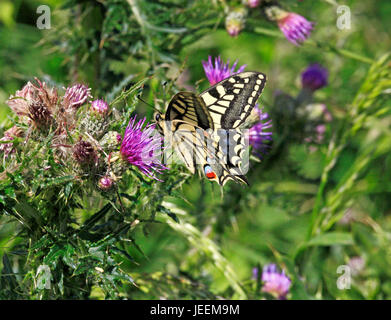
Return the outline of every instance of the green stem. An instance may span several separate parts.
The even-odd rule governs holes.
[[[347,58],[355,60],[369,64],[371,64],[375,61],[373,59],[369,58],[348,50],[339,48],[329,44],[325,44],[309,39],[304,42],[303,45],[304,46],[308,45],[322,49],[327,51],[336,53]],[[280,31],[256,26],[253,30],[256,33],[274,37],[277,38],[284,38],[283,34]]]

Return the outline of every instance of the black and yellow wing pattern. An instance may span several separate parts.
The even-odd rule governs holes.
[[[222,128],[228,130],[237,128],[242,125],[250,114],[263,90],[266,82],[266,77],[264,74],[256,72],[244,72],[232,76],[216,84],[200,94],[203,101],[212,118],[214,129]]]
[[[179,92],[170,100],[165,116],[160,119],[170,123],[169,127],[165,127],[171,137],[171,143],[186,166],[193,174],[197,165],[201,167],[205,175],[209,180],[218,182],[222,187],[229,179],[238,182],[247,183],[244,173],[247,169],[245,158],[248,154],[248,141],[240,128],[252,111],[266,83],[266,76],[258,72],[243,72],[231,76],[209,88],[199,95],[189,92]]]

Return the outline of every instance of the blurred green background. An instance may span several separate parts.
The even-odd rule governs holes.
[[[283,38],[267,36],[251,28],[252,24],[278,30],[274,25],[264,21],[248,20],[249,30],[242,32],[238,38],[231,38],[222,27],[178,49],[178,61],[167,62],[167,78],[176,76],[182,64],[186,60],[185,82],[189,86],[196,87],[196,82],[203,79],[198,85],[198,91],[208,87],[201,64],[210,55],[247,65],[247,70],[258,70],[268,75],[268,83],[260,102],[270,114],[276,114],[273,110],[275,93],[281,91],[296,97],[300,90],[300,74],[310,63],[318,62],[329,69],[329,85],[315,94],[315,101],[326,105],[335,118],[328,128],[326,141],[314,152],[310,153],[304,142],[294,141],[270,153],[261,164],[253,163],[248,175],[251,187],[245,188],[231,184],[223,197],[219,188],[196,176],[184,186],[182,196],[165,200],[180,219],[196,226],[200,230],[192,238],[184,225],[181,231],[166,223],[148,225],[136,235],[144,256],[133,247],[128,248],[138,265],[125,260],[123,266],[139,281],[139,288],[129,287],[133,298],[148,298],[175,297],[173,288],[168,289],[156,274],[161,273],[179,277],[183,273],[200,280],[215,293],[230,292],[230,278],[221,272],[227,260],[251,299],[257,296],[257,284],[251,279],[253,267],[275,262],[302,281],[296,281],[291,292],[293,298],[343,299],[347,298],[380,299],[391,298],[391,253],[389,244],[391,239],[390,191],[391,157],[389,152],[373,154],[369,163],[357,172],[357,178],[334,213],[335,220],[330,229],[333,233],[330,238],[321,238],[308,245],[304,252],[298,253],[298,248],[305,243],[330,141],[341,131],[340,123],[348,117],[353,100],[366,77],[370,64],[391,48],[391,2],[387,0],[371,1],[350,1],[339,3],[350,6],[352,14],[352,29],[340,31],[336,26],[337,13],[332,1],[288,1],[295,11],[317,24],[311,37],[314,41],[299,47],[294,46]],[[53,30],[39,30],[35,25],[37,17],[36,8],[45,3],[55,11],[65,3],[60,0],[44,1],[0,0],[0,130],[4,131],[11,125],[10,111],[4,100],[35,76],[60,86],[65,86],[74,81],[85,81],[92,87],[94,93],[106,97],[109,93],[108,85],[94,72],[94,54],[100,50],[94,42],[88,49],[92,56],[78,58],[78,66],[70,54],[53,47]],[[359,158],[371,144],[383,143],[387,152],[391,147],[391,115],[389,111],[380,118],[368,118],[363,129],[348,141],[329,177],[326,191],[333,193]],[[134,74],[147,72],[148,64],[127,52],[122,52],[106,64],[115,77],[115,83]],[[361,257],[365,266],[353,274],[352,288],[345,290],[337,289],[338,265],[348,265],[353,257]],[[0,255],[12,242],[12,225],[0,225]],[[213,256],[212,245],[204,239],[212,239],[225,258],[222,267],[218,268],[220,256]],[[51,22],[55,30],[63,19],[59,13],[52,15]],[[140,103],[139,112],[151,116],[151,112]],[[278,131],[274,132],[274,141],[280,141],[283,133]],[[74,54],[84,53],[85,48],[79,46]],[[390,106],[389,98],[383,105]],[[346,49],[350,54],[340,53]],[[183,239],[194,239],[193,243]]]

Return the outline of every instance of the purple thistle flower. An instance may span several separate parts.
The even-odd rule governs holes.
[[[262,276],[262,280],[264,283],[262,291],[271,294],[281,300],[286,299],[286,295],[287,295],[291,286],[291,281],[289,277],[282,271],[281,273],[277,271],[277,268],[275,264],[267,264],[263,269]]]
[[[160,135],[154,134],[155,124],[148,124],[148,122],[143,130],[142,128],[146,119],[139,120],[136,125],[136,116],[131,118],[123,136],[120,152],[124,159],[126,159],[128,163],[137,167],[144,174],[153,179],[160,181],[156,176],[155,173],[162,173],[162,171],[168,169],[160,162],[159,158],[161,154],[162,146],[162,139]]]
[[[102,99],[98,99],[93,101],[92,101],[91,105],[91,109],[99,114],[103,115],[107,113],[109,107],[107,103],[103,100]]]
[[[270,146],[268,145],[272,140],[272,132],[264,130],[272,128],[272,120],[269,119],[269,115],[258,108],[258,103],[254,109],[260,121],[249,129],[249,144],[255,149],[255,153],[258,157],[262,158],[262,154],[266,154]]]
[[[90,101],[88,100],[92,98],[91,92],[91,88],[88,88],[86,85],[82,84],[76,84],[71,87],[66,88],[66,91],[63,98],[63,104],[65,108],[78,108],[85,103]]]
[[[295,45],[299,45],[307,39],[310,35],[314,25],[314,23],[309,21],[300,15],[292,12],[285,12],[279,15],[277,19],[278,26],[288,40]]]
[[[236,72],[235,69],[237,65],[237,61],[236,60],[230,69],[229,63],[229,59],[226,64],[222,62],[220,56],[216,58],[213,65],[212,56],[208,56],[208,61],[201,61],[206,75],[211,85],[213,85],[225,79],[234,74],[236,74],[244,71],[246,65],[242,65]]]
[[[311,90],[311,91],[315,91],[328,85],[328,70],[320,65],[318,64],[313,64],[309,66],[302,72],[301,77],[302,84],[303,88],[307,88]]]

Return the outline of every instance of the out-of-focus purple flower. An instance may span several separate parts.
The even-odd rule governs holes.
[[[338,224],[343,225],[350,225],[357,221],[360,217],[356,211],[352,208],[347,208],[344,213],[344,214],[340,220],[339,219]]]
[[[320,124],[315,127],[316,132],[316,142],[320,144],[321,143],[323,142],[325,131],[326,133],[326,126],[324,124]]]
[[[325,138],[328,126],[327,124],[333,119],[332,115],[328,109],[325,104],[309,104],[297,110],[297,116],[301,117],[306,119],[306,124],[304,130],[306,134],[304,141],[309,144],[309,149],[312,153],[318,149],[317,145],[322,144]],[[307,90],[301,90],[307,92],[312,92]]]
[[[252,270],[252,279],[257,280],[259,275],[259,269],[258,267],[254,267]]]
[[[63,104],[66,109],[71,108],[78,108],[85,103],[89,102],[90,99],[92,99],[91,90],[91,88],[88,88],[86,85],[82,84],[76,84],[71,87],[66,88],[66,91],[63,98]]]
[[[251,8],[255,8],[259,6],[260,2],[260,0],[244,0],[243,3],[249,7]]]
[[[356,276],[360,274],[364,269],[365,265],[365,261],[362,257],[358,256],[356,256],[351,258],[350,258],[348,262],[348,265],[351,269],[352,275]]]
[[[269,144],[272,140],[272,132],[264,130],[272,128],[272,121],[269,117],[268,113],[264,112],[259,108],[257,103],[254,110],[259,119],[257,123],[249,129],[249,143],[253,148],[255,153],[258,157],[262,158],[262,154],[266,154],[270,146]]]
[[[237,65],[237,61],[235,61],[231,68],[229,65],[229,59],[226,64],[221,60],[220,56],[214,59],[214,63],[213,65],[212,57],[208,55],[208,61],[201,61],[206,75],[209,81],[210,85],[213,85],[225,79],[234,74],[236,74],[244,71],[246,65],[242,65],[236,72],[235,70]]]
[[[280,29],[283,33],[286,38],[292,43],[296,45],[299,45],[307,39],[310,35],[314,25],[314,23],[309,21],[302,16],[298,14],[291,12],[283,12],[277,17],[277,22]]]
[[[106,191],[110,189],[113,185],[113,183],[114,183],[112,178],[108,176],[105,176],[101,178],[98,183],[98,186],[101,190]]]
[[[332,115],[325,104],[322,105],[323,114],[325,122],[331,122],[333,120],[333,116]]]
[[[286,299],[286,295],[287,295],[291,286],[291,282],[290,278],[286,275],[284,271],[279,272],[275,264],[268,264],[263,268],[262,277],[262,281],[264,284],[261,290],[270,294],[274,296],[279,299]]]
[[[225,26],[228,33],[231,37],[235,37],[244,29],[246,16],[248,11],[244,8],[237,8],[237,9],[230,12],[228,14],[225,21]]]
[[[103,100],[102,99],[98,99],[93,101],[92,101],[91,105],[91,109],[99,114],[103,115],[107,113],[109,107],[107,103]]]
[[[162,137],[154,132],[155,124],[146,124],[145,128],[143,129],[144,124],[146,119],[139,120],[136,124],[136,116],[131,118],[123,136],[120,152],[123,158],[127,160],[128,163],[135,166],[144,174],[153,179],[160,181],[156,176],[155,173],[160,173],[168,168],[163,165],[159,159],[162,152]]]
[[[328,70],[320,65],[318,64],[313,64],[309,66],[302,72],[301,77],[302,84],[303,88],[307,88],[311,90],[311,91],[315,91],[328,85]]]

